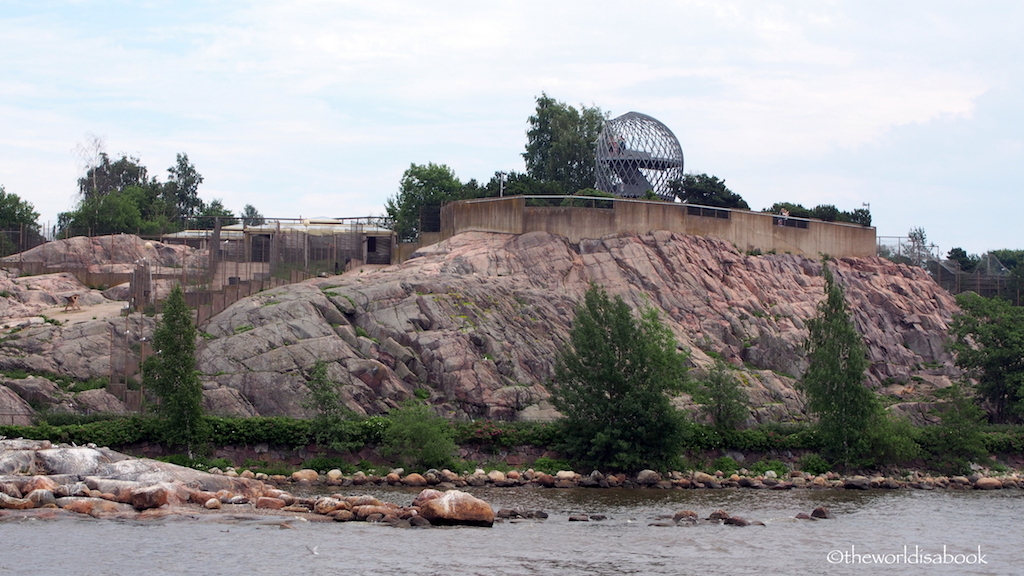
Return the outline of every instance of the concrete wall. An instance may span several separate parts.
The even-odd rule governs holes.
[[[573,243],[616,233],[645,233],[655,230],[667,230],[679,233],[720,238],[735,245],[739,250],[799,254],[814,258],[822,254],[838,257],[861,257],[874,256],[876,252],[875,228],[857,225],[809,220],[806,228],[779,226],[774,214],[737,210],[717,210],[730,217],[722,218],[689,214],[690,205],[619,199],[613,200],[613,208],[591,208],[527,206],[524,196],[457,201],[443,206],[441,213],[441,239],[466,231],[478,231],[520,234],[533,231],[544,231],[563,236]]]

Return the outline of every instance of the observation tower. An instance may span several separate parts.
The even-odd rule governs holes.
[[[634,198],[643,196],[649,189],[666,201],[675,199],[668,185],[670,181],[682,179],[684,162],[682,149],[677,139],[670,129],[654,118],[638,112],[629,112],[607,122],[598,138],[595,157],[596,188],[620,197]]]

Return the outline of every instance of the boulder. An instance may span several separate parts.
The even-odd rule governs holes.
[[[844,480],[843,487],[848,490],[854,489],[857,490],[868,490],[870,487],[870,480],[863,476],[853,476]]]
[[[131,503],[136,510],[144,510],[169,505],[179,505],[188,499],[183,489],[179,492],[179,486],[168,483],[161,483],[143,487],[133,491],[131,495]]]
[[[644,486],[650,486],[656,484],[662,480],[661,476],[657,471],[646,469],[638,473],[637,478],[637,483]]]
[[[492,526],[494,521],[494,511],[488,503],[467,493],[456,490],[448,490],[441,496],[431,498],[419,505],[419,514],[426,519],[433,525],[451,525]]]
[[[286,506],[285,501],[279,498],[261,497],[256,500],[255,505],[256,508],[261,508],[275,510],[283,509]]]
[[[974,483],[974,488],[980,490],[992,490],[1001,489],[1003,486],[1001,480],[997,478],[987,477],[980,477]]]
[[[312,483],[318,482],[319,476],[317,470],[307,469],[302,469],[292,473],[291,478],[294,481],[306,481]]]
[[[411,473],[402,479],[402,483],[408,486],[415,487],[419,487],[426,486],[428,483],[424,476],[420,474],[416,473]]]
[[[20,510],[35,508],[35,502],[27,498],[18,498],[7,495],[6,493],[0,492],[0,509],[9,509]]]
[[[33,424],[32,416],[35,412],[28,403],[12,390],[6,386],[0,384],[0,419],[0,423],[6,425],[25,426],[29,426]]]
[[[38,508],[48,505],[56,504],[56,497],[52,491],[45,489],[34,489],[25,496],[25,498],[33,502],[35,507]]]
[[[812,511],[810,516],[813,518],[824,519],[831,519],[832,515],[829,510],[829,509],[823,506],[819,506]]]
[[[114,502],[99,498],[66,497],[57,499],[56,503],[58,507],[68,511],[88,515],[96,518],[113,517],[135,517],[137,513],[133,506],[127,504]]]

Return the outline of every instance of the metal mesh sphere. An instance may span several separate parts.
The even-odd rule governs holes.
[[[669,189],[668,183],[673,180],[681,180],[683,176],[683,151],[672,131],[659,121],[649,116],[636,112],[630,112],[606,122],[597,142],[595,163],[596,187],[600,190],[622,197],[640,197],[650,190],[663,199],[672,200],[674,196]]]

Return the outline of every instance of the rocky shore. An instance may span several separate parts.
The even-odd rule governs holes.
[[[219,513],[244,518],[276,516],[286,528],[290,518],[300,517],[312,521],[377,522],[405,528],[454,525],[491,527],[495,522],[543,521],[550,516],[545,511],[514,508],[494,510],[489,503],[457,488],[470,487],[574,488],[715,489],[763,489],[772,490],[969,489],[984,490],[1020,488],[1022,479],[1017,475],[933,477],[911,472],[904,477],[813,475],[794,470],[784,479],[771,472],[758,476],[674,472],[665,477],[648,469],[635,476],[560,471],[555,475],[532,471],[477,471],[462,475],[446,470],[406,474],[400,468],[382,476],[357,472],[348,476],[335,469],[323,475],[307,468],[285,476],[233,470],[205,472],[148,459],[134,458],[102,447],[54,445],[47,441],[0,439],[0,521],[27,517],[54,518],[86,515],[99,519],[140,520]],[[756,526],[764,523],[716,510],[704,518],[690,509],[652,518],[651,526],[685,526],[705,524]],[[411,504],[406,506],[379,500],[364,489],[375,487],[405,487],[421,489]],[[821,506],[809,513],[797,513],[794,520],[831,519],[829,510]],[[354,489],[355,494],[305,495],[326,486]],[[573,513],[566,519],[571,522],[604,521],[605,515]]]
[[[1017,473],[1009,473],[996,476],[977,473],[967,476],[936,476],[911,470],[901,476],[865,475],[843,476],[833,472],[817,475],[793,469],[786,477],[780,477],[772,470],[763,475],[713,474],[699,471],[675,472],[664,475],[652,470],[645,470],[634,476],[623,474],[604,474],[596,470],[588,475],[565,470],[550,474],[529,469],[523,472],[476,469],[473,473],[460,475],[448,470],[430,470],[422,474],[416,473],[404,474],[404,470],[396,469],[385,475],[368,475],[361,471],[348,476],[336,469],[322,475],[313,470],[298,470],[290,476],[278,475],[270,476],[232,469],[225,471],[213,468],[211,474],[239,477],[259,478],[274,485],[329,486],[353,487],[374,486],[432,487],[447,490],[468,487],[493,487],[558,488],[562,489],[581,488],[712,489],[788,490],[793,489],[828,490],[913,489],[925,490],[942,489],[967,489],[988,490],[1024,488],[1024,477]]]
[[[0,522],[7,515],[56,516],[57,512],[87,515],[96,518],[145,519],[222,510],[237,513],[271,513],[300,514],[338,521],[384,522],[398,526],[462,525],[492,526],[495,512],[488,503],[467,493],[456,490],[423,489],[410,506],[399,506],[368,495],[299,497],[264,482],[251,473],[239,475],[212,474],[154,460],[133,458],[105,448],[53,445],[48,441],[0,440]],[[298,482],[308,481],[308,477],[296,472]]]

